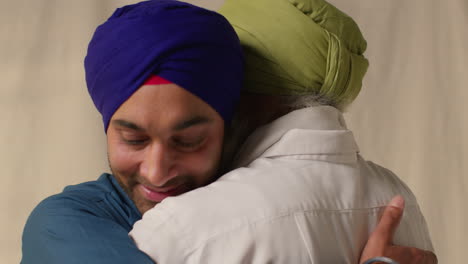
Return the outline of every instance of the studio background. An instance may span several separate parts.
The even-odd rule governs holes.
[[[353,17],[359,24],[368,42],[367,56],[371,64],[361,93],[345,116],[349,126],[354,132],[364,157],[393,170],[408,184],[418,198],[427,221],[440,263],[466,263],[463,258],[468,246],[468,138],[468,0],[329,0],[335,5]],[[60,192],[64,186],[96,179],[103,171],[108,171],[105,147],[105,136],[100,118],[88,95],[84,79],[83,60],[88,42],[96,26],[100,24],[119,6],[138,1],[108,0],[0,0],[0,162],[2,174],[0,188],[0,263],[18,263],[21,256],[21,233],[29,213],[45,197]],[[200,0],[189,2],[213,9],[218,8],[224,0]]]

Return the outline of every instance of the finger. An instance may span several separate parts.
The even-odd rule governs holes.
[[[438,262],[437,256],[434,253],[430,251],[425,251],[425,255],[424,262],[422,263],[427,264],[437,264]]]
[[[392,244],[394,234],[398,226],[400,221],[403,214],[404,206],[404,200],[402,196],[398,195],[393,198],[385,209],[379,222],[372,236],[373,237],[382,243],[388,244]]]

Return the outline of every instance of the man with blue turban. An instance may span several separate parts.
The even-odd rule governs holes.
[[[31,214],[24,229],[22,263],[114,263],[153,263],[151,257],[139,250],[128,234],[135,222],[141,219],[143,214],[170,196],[189,197],[195,188],[203,192],[217,185],[207,185],[219,177],[225,130],[233,121],[234,112],[243,83],[244,69],[244,56],[236,32],[224,17],[216,13],[186,3],[169,0],[152,0],[120,8],[104,23],[98,27],[89,45],[85,60],[86,80],[90,95],[102,116],[107,139],[109,163],[113,174],[102,174],[98,180],[67,187],[59,194],[50,197],[41,202]],[[186,230],[180,230],[181,234],[177,241],[169,240],[160,249],[175,253],[180,248],[187,247]],[[211,208],[222,200],[217,193],[210,202],[192,207],[200,213],[200,219],[205,219],[212,212],[204,208]],[[388,246],[375,248],[375,242],[364,256],[375,256]],[[234,198],[244,196],[249,197],[250,193],[233,181],[234,186],[240,187]],[[184,263],[189,260],[168,260],[161,263]],[[170,229],[168,229],[155,237],[165,238]],[[236,262],[235,258],[222,260],[217,263]],[[157,221],[168,222],[170,218],[161,218]],[[271,199],[271,204],[276,205],[277,200]],[[192,229],[199,229],[194,221]],[[145,243],[138,239],[139,246]],[[205,263],[203,258],[196,262]],[[225,220],[220,218],[220,224]]]
[[[149,257],[138,249],[127,234],[143,213],[168,196],[177,195],[207,184],[216,177],[221,155],[224,132],[224,123],[229,123],[240,94],[244,72],[242,52],[238,37],[229,22],[220,14],[182,2],[167,0],[153,0],[118,8],[107,21],[97,28],[89,45],[85,63],[86,80],[90,95],[102,116],[108,143],[108,156],[112,174],[104,174],[96,181],[66,187],[63,192],[45,199],[32,212],[25,226],[23,237],[23,264],[34,263],[60,264],[87,263],[154,263]]]

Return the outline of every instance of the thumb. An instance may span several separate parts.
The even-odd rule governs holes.
[[[393,198],[385,209],[380,220],[371,237],[388,245],[393,243],[393,237],[401,219],[403,212],[405,204],[404,198],[399,195]]]

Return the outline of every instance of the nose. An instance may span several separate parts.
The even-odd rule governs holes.
[[[140,165],[140,175],[149,183],[155,187],[160,187],[164,185],[171,179],[177,176],[177,174],[168,149],[161,143],[156,142],[146,148],[143,159]]]

